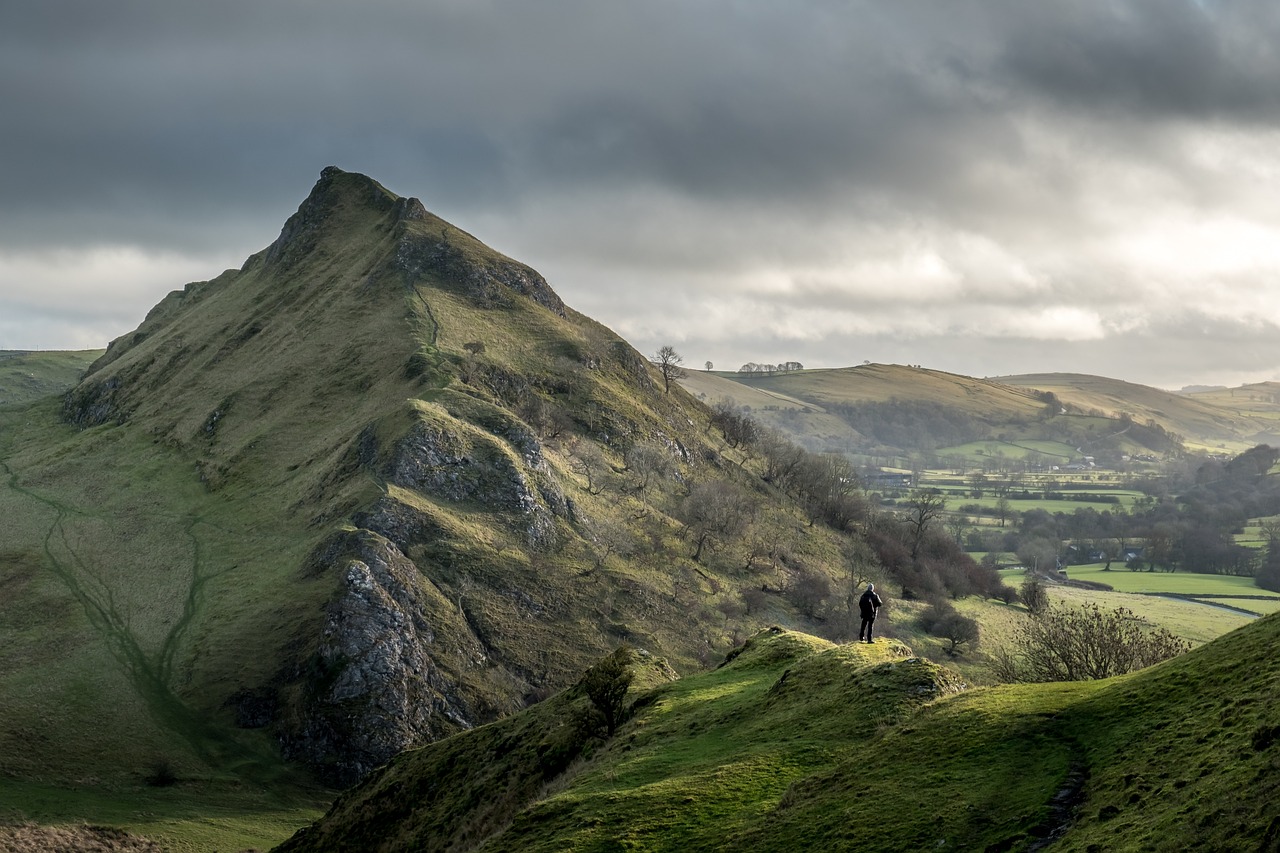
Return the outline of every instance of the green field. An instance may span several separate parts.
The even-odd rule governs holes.
[[[1091,589],[1061,584],[1050,584],[1050,595],[1065,602],[1077,604],[1096,602],[1107,608],[1125,607],[1142,617],[1196,644],[1206,642],[1252,621],[1256,614],[1263,615],[1280,611],[1280,596],[1253,586],[1252,578],[1177,572],[1133,572],[1114,564],[1110,571],[1103,571],[1103,563],[1069,567],[1067,575],[1070,580],[1111,585],[1111,590]],[[1016,587],[1022,582],[1025,573],[1020,569],[1006,569],[1001,572],[1008,583]]]

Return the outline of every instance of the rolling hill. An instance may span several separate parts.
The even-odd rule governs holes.
[[[757,420],[812,448],[866,457],[920,454],[964,456],[955,446],[997,439],[1011,443],[1054,442],[1114,461],[1126,455],[1148,454],[1158,457],[1182,449],[1206,453],[1237,453],[1255,445],[1280,440],[1280,396],[1268,384],[1179,394],[1104,377],[1075,374],[1014,375],[982,379],[911,366],[868,364],[855,367],[760,374],[694,373],[684,381],[687,388],[709,400],[726,399],[749,410]]]
[[[1225,450],[1238,452],[1257,444],[1277,441],[1280,406],[1274,393],[1261,386],[1186,394],[1167,391],[1108,378],[1078,374],[1034,374],[1000,377],[999,382],[1054,393],[1062,402],[1086,411],[1095,410],[1115,418],[1127,412],[1137,422],[1152,421],[1181,436],[1191,447],[1214,452]]]
[[[633,690],[632,716],[611,738],[573,726],[590,709],[581,685],[519,715],[402,756],[339,799],[324,818],[277,849],[282,853],[360,850],[845,850],[1280,850],[1280,822],[1273,805],[1280,788],[1280,709],[1273,700],[1280,667],[1271,651],[1280,640],[1280,618],[1273,615],[1157,667],[1105,681],[966,689],[952,672],[916,658],[901,644],[839,646],[776,628],[757,635],[715,670]]]
[[[64,392],[76,384],[90,364],[103,354],[101,350],[85,351],[0,351],[0,407],[27,405],[41,398]]]

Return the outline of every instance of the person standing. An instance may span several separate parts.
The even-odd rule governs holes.
[[[865,591],[860,598],[859,603],[861,622],[859,640],[869,643],[873,643],[872,632],[873,626],[878,610],[883,604],[882,599],[874,592],[874,584],[868,583]]]

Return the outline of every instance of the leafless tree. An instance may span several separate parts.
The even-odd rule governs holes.
[[[684,531],[691,536],[695,544],[691,559],[698,562],[707,547],[713,548],[723,541],[737,537],[749,523],[755,511],[755,505],[750,496],[726,481],[711,480],[696,484],[682,505],[682,516],[686,526]]]
[[[683,358],[671,345],[664,345],[649,359],[658,368],[664,382],[664,391],[669,394],[671,380],[677,380],[688,375],[686,371],[682,366]]]
[[[914,492],[905,503],[907,510],[903,518],[908,530],[908,540],[910,544],[910,553],[912,560],[917,559],[920,547],[928,530],[934,521],[943,513],[946,503],[945,497],[936,492],[919,490]]]
[[[604,486],[604,475],[609,466],[601,450],[591,441],[579,441],[571,451],[572,463],[575,472],[585,477],[587,481],[586,490],[591,496],[600,494]]]

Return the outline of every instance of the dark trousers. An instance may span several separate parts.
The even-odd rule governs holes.
[[[876,617],[867,617],[863,616],[861,623],[859,637],[860,641],[864,639],[868,641],[872,641],[872,628]]]

